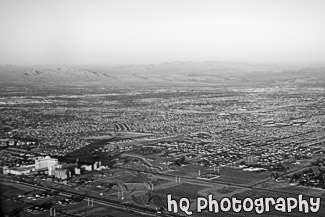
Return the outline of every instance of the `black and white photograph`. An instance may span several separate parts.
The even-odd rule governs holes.
[[[169,217],[213,217],[325,217],[325,0],[0,0],[0,216],[7,217]]]

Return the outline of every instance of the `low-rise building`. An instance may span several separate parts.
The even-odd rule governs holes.
[[[18,167],[10,169],[9,169],[8,173],[15,175],[24,175],[22,174],[26,175],[34,171],[35,171],[35,167],[34,165],[31,165],[23,167]]]
[[[43,169],[48,169],[50,167],[58,164],[58,159],[49,157],[50,156],[45,156],[47,157],[36,159],[35,162],[35,166],[36,170]]]

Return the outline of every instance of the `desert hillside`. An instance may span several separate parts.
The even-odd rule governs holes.
[[[307,67],[289,66],[263,65],[233,62],[224,62],[211,61],[207,62],[173,62],[157,64],[143,65],[107,66],[66,66],[62,67],[54,66],[0,66],[0,81],[3,86],[8,84],[41,86],[48,85],[97,85],[104,86],[143,85],[147,86],[164,85],[186,85],[190,86],[195,85],[267,85],[308,85],[323,86],[325,82],[325,67]]]

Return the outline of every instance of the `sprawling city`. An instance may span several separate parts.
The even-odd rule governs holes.
[[[175,213],[168,209],[167,195],[172,194],[172,199],[188,198],[192,207],[196,207],[196,198],[212,194],[215,199],[230,198],[287,197],[302,194],[306,198],[317,197],[322,199],[317,215],[322,216],[325,212],[324,206],[325,190],[325,91],[322,81],[287,82],[274,76],[275,83],[242,85],[224,82],[220,85],[199,82],[194,85],[172,85],[169,81],[158,86],[148,85],[146,79],[139,85],[120,87],[112,85],[68,85],[56,86],[37,82],[43,71],[19,70],[9,75],[17,74],[17,78],[10,78],[17,82],[27,79],[34,84],[21,85],[6,83],[1,87],[0,106],[1,113],[0,156],[1,163],[2,213],[9,216],[186,216],[186,212]],[[276,210],[269,210],[268,216],[291,215],[304,216],[305,212],[282,213]],[[199,213],[194,209],[193,216],[216,216],[207,210]],[[222,213],[222,216],[242,216],[232,211]],[[74,71],[65,69],[66,76],[75,76]],[[1,69],[12,70],[12,66]],[[253,211],[250,216],[259,215]],[[64,69],[51,69],[57,72]]]
[[[212,217],[325,217],[325,0],[171,0],[158,1],[148,0],[28,0],[0,0],[0,217]]]

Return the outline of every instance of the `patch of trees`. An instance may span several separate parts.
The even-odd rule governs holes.
[[[275,180],[279,178],[280,177],[278,173],[276,172],[272,172],[271,175],[271,179],[273,179],[274,177]]]
[[[309,186],[320,187],[324,189],[325,187],[325,168],[321,168],[316,166],[314,166],[304,170],[294,173],[290,178],[289,182],[291,183],[297,181],[300,185]]]
[[[180,158],[175,160],[174,163],[175,165],[179,166],[184,165],[189,163],[187,161],[186,163],[185,156],[184,156]]]

